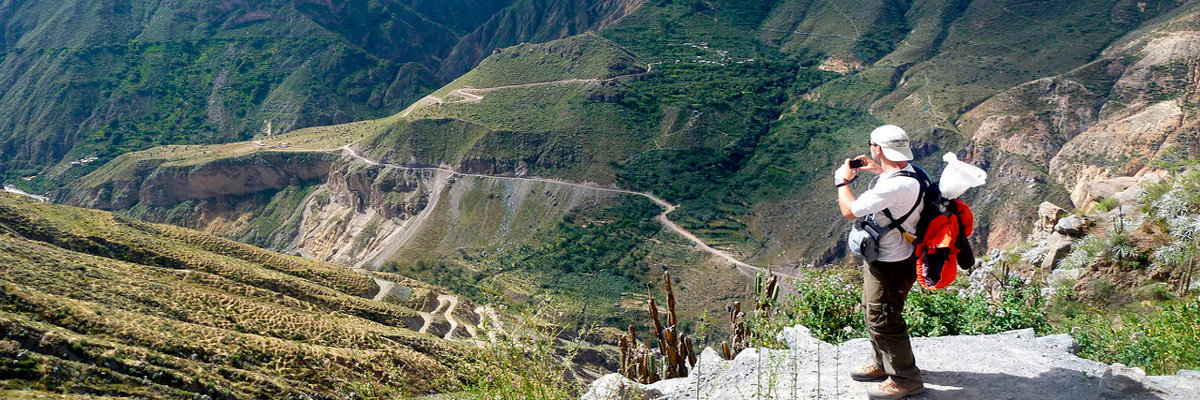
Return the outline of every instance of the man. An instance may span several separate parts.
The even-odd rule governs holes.
[[[879,260],[864,264],[863,303],[865,307],[865,319],[873,351],[873,360],[850,374],[853,380],[864,381],[884,380],[879,386],[868,391],[869,399],[897,399],[924,391],[923,383],[913,355],[905,321],[901,314],[908,294],[916,278],[914,244],[904,237],[899,229],[892,229],[879,238]],[[894,222],[883,211],[897,218],[909,213],[900,226],[906,232],[916,232],[920,211],[920,183],[914,178],[900,174],[900,171],[915,171],[909,162],[913,157],[907,133],[899,127],[885,124],[870,133],[870,157],[860,156],[854,159],[864,164],[858,168],[851,168],[851,160],[847,159],[835,173],[839,207],[843,216],[851,220],[871,215],[881,227]],[[848,184],[857,178],[857,172],[869,172],[879,176],[873,186],[856,199]]]

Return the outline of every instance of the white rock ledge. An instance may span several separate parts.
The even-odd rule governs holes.
[[[1200,399],[1200,371],[1181,371],[1175,376],[1146,376],[1141,369],[1115,364],[1111,366],[1078,357],[1072,353],[1079,347],[1068,335],[1055,335],[1038,338],[1028,329],[992,335],[916,338],[912,341],[918,364],[922,368],[927,391],[910,399],[962,400],[1033,399],[1154,399],[1185,400]],[[868,360],[869,344],[865,339],[855,339],[837,346],[819,341],[804,326],[793,326],[780,333],[779,338],[790,347],[786,350],[746,349],[730,361],[723,360],[710,348],[703,351],[695,368],[688,377],[660,381],[649,385],[639,385],[617,374],[610,374],[594,382],[583,400],[672,399],[866,399],[866,389],[877,383],[860,383],[849,379],[849,371]]]

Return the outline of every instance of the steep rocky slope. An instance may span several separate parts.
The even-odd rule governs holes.
[[[1096,198],[1087,189],[1094,182],[1180,168],[1183,160],[1194,159],[1200,152],[1195,78],[1200,49],[1196,29],[1200,20],[1200,5],[1191,2],[1160,17],[1113,43],[1094,61],[1069,72],[1025,83],[993,96],[965,114],[957,122],[960,130],[971,137],[979,163],[993,166],[996,176],[1014,185],[986,187],[982,198],[991,210],[1009,210],[987,220],[998,221],[989,233],[989,243],[996,247],[1015,244],[1025,232],[1018,221],[1028,220],[1034,204],[1044,200],[1083,208]],[[1022,179],[1028,183],[1025,191],[1015,187]],[[1024,210],[1017,216],[1010,210]]]

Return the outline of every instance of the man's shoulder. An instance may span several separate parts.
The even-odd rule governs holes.
[[[920,179],[918,174],[911,165],[903,169],[882,177],[877,183],[877,187],[902,188],[915,187],[919,188],[920,184],[918,179]]]

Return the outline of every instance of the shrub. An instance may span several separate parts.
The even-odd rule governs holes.
[[[1040,332],[1048,332],[1050,327],[1039,287],[1012,281],[994,296],[960,293],[955,285],[945,290],[930,291],[918,289],[911,292],[904,312],[912,336],[932,336],[997,333],[1017,329],[1032,328]],[[822,272],[812,274],[798,285],[797,294],[784,307],[781,317],[785,320],[775,325],[782,327],[797,324],[805,325],[821,340],[836,343],[866,335],[861,306],[861,280],[849,278],[844,274]]]
[[[1100,313],[1083,313],[1073,319],[1071,333],[1080,342],[1081,356],[1107,363],[1120,362],[1128,365],[1144,367],[1149,374],[1172,374],[1181,369],[1194,369],[1200,366],[1200,348],[1194,344],[1200,343],[1200,297],[1168,303],[1160,309],[1140,312],[1128,311],[1111,316]]]
[[[776,325],[781,326],[801,324],[809,328],[815,336],[824,341],[838,343],[853,338],[866,336],[866,332],[861,305],[861,280],[831,271],[811,273],[797,285],[797,293],[781,307],[781,316],[786,322]]]
[[[1112,210],[1116,208],[1120,203],[1114,198],[1105,198],[1098,202],[1096,206],[1097,210],[1104,212]]]

